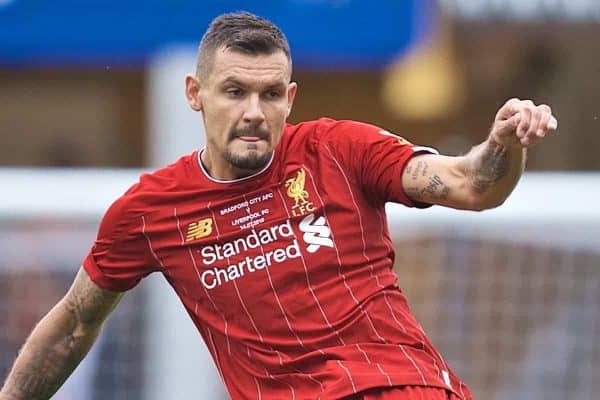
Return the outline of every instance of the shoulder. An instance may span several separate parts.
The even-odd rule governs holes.
[[[137,192],[167,192],[178,189],[190,184],[194,175],[198,175],[198,152],[194,151],[193,153],[183,156],[176,161],[170,164],[151,172],[142,174],[139,179],[139,182],[134,186]]]
[[[323,135],[331,132],[360,129],[380,129],[373,125],[363,122],[351,120],[340,120],[327,117],[323,117],[315,120],[306,121],[295,124],[287,124],[285,130],[285,134],[300,135]]]
[[[186,186],[189,186],[191,181],[190,176],[194,167],[194,160],[196,160],[197,152],[182,157],[173,163],[150,172],[141,174],[137,182],[130,186],[128,190],[115,200],[107,211],[104,218],[111,220],[120,220],[121,224],[125,224],[129,221],[136,219],[152,211],[162,204],[165,197],[171,192],[176,192]]]
[[[307,143],[317,147],[323,144],[348,141],[349,140],[361,140],[370,134],[379,134],[383,129],[367,123],[351,120],[339,120],[325,117],[315,120],[302,122],[294,125],[290,124],[286,125],[283,140],[293,146],[300,143]]]

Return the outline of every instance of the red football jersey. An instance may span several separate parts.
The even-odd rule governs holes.
[[[454,376],[411,313],[393,270],[394,253],[387,225],[384,205],[388,200],[415,207],[403,191],[400,178],[407,161],[418,152],[431,152],[369,124],[324,119],[287,126],[268,166],[257,174],[230,182],[211,178],[201,164],[199,151],[182,158],[175,163],[145,176],[110,207],[100,226],[98,237],[83,265],[93,281],[106,290],[127,291],[152,271],[162,272],[177,293],[205,341],[232,399],[335,399],[377,386],[420,385],[449,389],[463,399],[464,384]]]

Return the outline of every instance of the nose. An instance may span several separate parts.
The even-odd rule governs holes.
[[[260,96],[257,94],[253,94],[247,97],[246,109],[243,116],[244,122],[252,124],[257,125],[263,122],[265,118],[264,114],[261,107]]]

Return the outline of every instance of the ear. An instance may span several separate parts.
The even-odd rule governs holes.
[[[288,101],[287,118],[290,115],[295,97],[297,92],[298,86],[296,82],[292,82],[288,85],[287,94]]]
[[[202,111],[202,103],[199,95],[200,89],[200,83],[198,78],[194,75],[188,74],[185,79],[185,92],[188,103],[193,110],[198,111]]]

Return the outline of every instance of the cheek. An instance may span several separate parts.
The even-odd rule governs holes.
[[[278,126],[276,127],[281,127],[284,125],[287,118],[287,113],[288,109],[287,107],[287,103],[279,103],[273,106],[269,110],[269,119],[273,127]]]
[[[206,133],[208,137],[217,142],[224,142],[228,140],[228,136],[231,129],[235,124],[235,117],[227,107],[221,107],[217,104],[205,109],[204,120]]]

